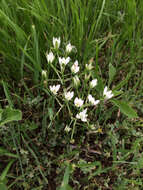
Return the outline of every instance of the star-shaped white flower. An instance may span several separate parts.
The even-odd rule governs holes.
[[[87,116],[88,116],[86,112],[87,112],[87,109],[84,110],[78,114],[76,116],[77,119],[79,119],[84,122],[87,122]]]
[[[61,67],[64,66],[66,66],[70,61],[70,57],[65,58],[63,57],[64,58],[59,57],[59,63]]]
[[[107,86],[104,88],[103,95],[105,98],[107,100],[113,97],[114,95],[110,89],[109,91]]]
[[[94,106],[98,104],[100,101],[101,100],[95,100],[95,99],[90,93],[88,96],[88,100],[90,104],[91,102],[91,105],[95,105]]]
[[[66,100],[68,100],[68,101],[72,99],[74,95],[74,94],[73,90],[72,92],[68,91],[70,92],[65,92],[64,95]]]
[[[51,92],[56,95],[60,88],[60,85],[54,85],[49,87]]]
[[[74,101],[75,106],[77,107],[81,107],[83,105],[84,101],[84,100],[81,99],[76,97]]]
[[[75,73],[79,72],[79,68],[80,68],[78,65],[78,61],[76,60],[72,66],[71,69],[72,72]]]
[[[97,79],[93,79],[90,83],[90,87],[93,88],[97,85]]]

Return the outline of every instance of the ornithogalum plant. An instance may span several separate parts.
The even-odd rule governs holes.
[[[100,76],[94,73],[95,67],[91,61],[84,65],[74,58],[73,54],[76,47],[69,42],[66,46],[62,46],[61,38],[59,37],[57,38],[53,37],[53,46],[47,51],[46,55],[48,67],[51,67],[55,73],[57,78],[49,84],[48,81],[46,88],[48,88],[50,93],[56,101],[60,102],[60,105],[67,107],[68,113],[68,120],[70,120],[70,124],[65,124],[65,131],[72,132],[71,139],[75,131],[75,127],[77,123],[82,126],[86,124],[86,126],[89,130],[90,126],[96,126],[96,121],[91,115],[95,114],[99,114],[95,111],[102,108],[107,112],[107,108],[106,106],[109,101],[112,106],[116,106],[125,114],[130,117],[137,117],[137,113],[124,102],[116,99],[120,99],[121,91],[116,91],[109,89],[109,86],[105,84],[101,84]],[[47,71],[43,70],[41,74],[44,80],[49,80],[49,76],[47,76]]]

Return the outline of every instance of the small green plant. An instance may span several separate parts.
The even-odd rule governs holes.
[[[109,64],[109,78],[108,87],[104,83],[105,79],[99,74],[101,70],[97,70],[91,61],[87,64],[83,64],[78,61],[75,54],[76,47],[67,42],[64,48],[63,46],[60,37],[58,38],[53,38],[53,46],[46,54],[48,64],[48,68],[53,69],[53,75],[51,76],[48,70],[43,70],[41,74],[44,86],[44,90],[48,90],[48,93],[52,95],[56,105],[61,107],[61,111],[63,109],[67,110],[67,121],[69,121],[65,127],[65,131],[69,132],[71,129],[71,140],[72,140],[77,125],[82,126],[86,128],[92,129],[96,126],[96,122],[95,118],[99,117],[102,113],[101,109],[108,113],[108,108],[107,106],[109,102],[114,106],[118,107],[122,113],[126,115],[130,118],[136,118],[138,117],[136,113],[128,104],[121,100],[120,95],[124,92],[113,90],[109,90],[109,87],[113,80],[116,73],[116,69],[114,68],[112,64]],[[95,117],[92,116],[95,115]]]

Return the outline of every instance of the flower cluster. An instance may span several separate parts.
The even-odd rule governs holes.
[[[73,104],[70,105],[74,105],[78,112],[75,116],[75,118],[82,121],[83,122],[88,122],[88,106],[92,106],[96,107],[102,100],[107,100],[113,97],[114,95],[111,90],[110,91],[106,85],[104,89],[102,97],[100,99],[96,99],[90,92],[95,91],[97,84],[98,86],[98,82],[97,78],[93,78],[92,80],[88,81],[87,88],[86,86],[87,90],[88,93],[86,98],[82,98],[85,96],[80,97],[78,96],[81,96],[81,93],[77,93],[77,91],[74,91],[74,87],[77,90],[81,83],[80,76],[76,73],[79,73],[80,69],[79,63],[76,59],[73,63],[71,57],[69,57],[69,55],[75,47],[76,46],[71,45],[71,43],[68,43],[65,48],[65,56],[60,56],[59,57],[60,53],[54,55],[54,49],[56,53],[59,49],[60,51],[61,41],[60,37],[56,39],[54,36],[53,41],[53,51],[50,51],[46,53],[47,62],[52,65],[54,61],[58,62],[59,66],[63,74],[65,67],[70,67],[71,73],[71,78],[73,82],[73,86],[68,87],[71,90],[65,90],[66,86],[62,86],[64,87],[62,95],[63,99],[67,102],[71,101],[74,97]],[[55,95],[57,96],[61,90],[61,85],[59,84],[49,85],[49,90]],[[85,65],[85,68],[88,74],[90,71],[94,69],[93,65],[91,60],[90,63]],[[47,73],[44,69],[42,72],[42,75],[45,79]],[[90,76],[90,74],[88,78],[92,77]]]

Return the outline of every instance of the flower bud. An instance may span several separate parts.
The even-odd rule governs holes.
[[[71,52],[74,47],[74,46],[71,45],[71,43],[68,43],[66,46],[66,52],[69,53]]]
[[[80,81],[78,76],[77,75],[73,77],[73,82],[75,87],[78,87],[80,85]]]
[[[60,45],[61,41],[60,37],[58,38],[53,37],[53,45],[55,49],[58,49]]]
[[[88,71],[89,71],[93,69],[93,67],[92,63],[88,63],[90,64],[86,64],[85,66]]]
[[[47,61],[48,63],[52,63],[54,61],[55,57],[53,53],[51,51],[48,55],[48,51],[46,54]]]
[[[70,127],[66,125],[65,130],[64,128],[65,132],[69,133],[67,132],[70,132],[71,128]]]
[[[90,79],[91,75],[89,74],[85,74],[85,80],[86,82]]]
[[[93,60],[93,59],[92,57],[89,61],[89,63],[85,65],[86,69],[89,71],[93,69],[93,64],[92,66]]]
[[[75,140],[73,139],[71,139],[70,142],[72,144],[74,144]]]
[[[47,77],[47,71],[46,70],[42,70],[42,76],[45,80]]]

